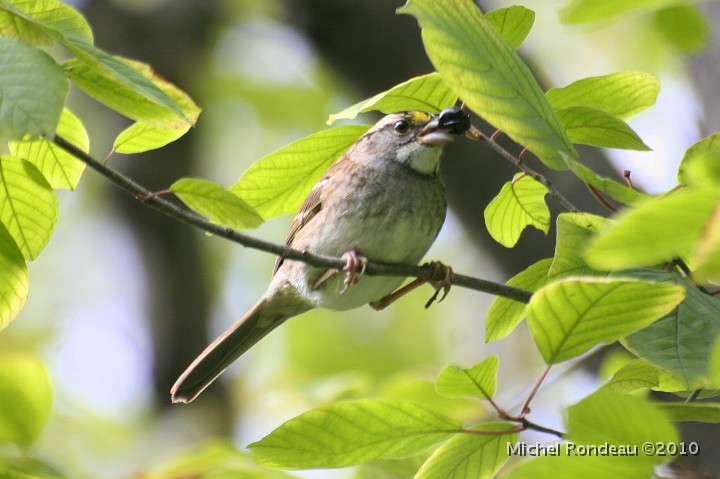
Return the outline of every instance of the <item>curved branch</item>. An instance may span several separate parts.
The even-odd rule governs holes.
[[[246,234],[232,228],[211,223],[203,217],[187,209],[181,207],[156,194],[117,171],[98,161],[65,139],[56,135],[54,139],[54,143],[136,198],[140,202],[176,220],[195,227],[211,234],[225,238],[244,246],[274,254],[284,258],[304,262],[313,266],[337,269],[342,269],[346,262],[340,258],[313,254],[309,252],[292,249],[280,244],[267,241]],[[452,285],[484,292],[522,302],[527,303],[532,295],[530,291],[462,274],[452,273]],[[413,277],[427,280],[440,281],[445,280],[443,271],[428,265],[423,266],[368,262],[364,274],[371,275]]]

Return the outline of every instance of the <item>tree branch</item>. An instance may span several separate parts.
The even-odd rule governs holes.
[[[313,266],[337,269],[343,269],[345,262],[340,258],[313,254],[309,252],[292,249],[280,244],[267,241],[248,235],[232,228],[211,223],[203,217],[187,209],[181,207],[156,194],[117,171],[98,161],[65,139],[56,135],[54,139],[54,143],[93,169],[144,204],[174,219],[204,231],[230,240],[243,246],[274,254],[287,259],[301,261]],[[530,291],[462,274],[453,273],[452,278],[453,285],[508,298],[517,301],[527,303],[532,295]],[[445,279],[442,271],[429,265],[422,266],[369,262],[365,270],[365,274],[387,276],[412,277],[440,282]]]

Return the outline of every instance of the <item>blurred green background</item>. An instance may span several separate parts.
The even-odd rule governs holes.
[[[433,291],[426,286],[381,313],[365,308],[345,313],[315,311],[289,321],[240,360],[192,405],[170,405],[169,390],[176,377],[207,343],[259,299],[268,281],[275,258],[176,224],[133,200],[89,170],[75,192],[60,192],[61,214],[56,233],[43,256],[31,265],[32,290],[25,310],[0,337],[0,349],[37,352],[49,367],[55,398],[51,421],[33,452],[73,478],[155,477],[167,465],[215,437],[230,436],[240,449],[296,414],[340,398],[386,395],[428,402],[470,421],[486,414],[475,404],[433,398],[431,382],[449,362],[468,367],[493,353],[500,356],[499,404],[515,408],[543,366],[524,325],[511,338],[485,345],[483,317],[492,297],[455,287],[445,301],[426,310],[422,307]],[[152,64],[156,71],[188,92],[204,110],[196,128],[167,148],[144,155],[113,155],[110,164],[151,189],[161,190],[182,176],[204,177],[230,187],[253,162],[292,141],[323,128],[329,114],[414,76],[432,71],[414,18],[394,14],[401,0],[90,0],[71,2],[87,16],[100,48]],[[719,103],[708,101],[718,88],[717,39],[713,37],[707,50],[680,35],[669,35],[662,16],[653,11],[635,11],[598,25],[564,25],[558,12],[567,2],[534,0],[521,3],[537,12],[536,25],[520,51],[546,88],[565,85],[579,78],[625,70],[646,70],[660,77],[662,89],[657,105],[631,123],[654,152],[602,156],[601,152],[580,148],[581,160],[611,175],[613,167],[631,170],[635,184],[654,192],[670,188],[684,149],[698,139],[720,129]],[[513,174],[512,168],[478,143],[458,142],[447,148],[442,167],[451,207],[450,215],[427,259],[440,259],[460,272],[502,282],[538,259],[552,255],[553,236],[528,230],[514,251],[492,243],[483,225],[483,208]],[[600,380],[579,369],[546,384],[534,405],[535,421],[554,428],[561,425],[560,409],[586,394]],[[73,90],[69,104],[89,128],[92,155],[104,159],[114,138],[129,122]],[[561,176],[552,179],[575,202],[591,212],[603,213],[581,184]],[[704,439],[700,464],[712,465],[720,450],[717,432],[708,425],[687,431]],[[281,243],[291,218],[273,219],[252,234]],[[301,472],[304,477],[353,477],[354,470]],[[717,3],[702,6],[711,19],[720,19]],[[504,1],[480,2],[485,10],[512,5]],[[368,113],[358,120],[370,124],[378,118]]]

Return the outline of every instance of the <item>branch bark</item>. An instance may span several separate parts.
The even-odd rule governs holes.
[[[217,236],[222,237],[247,247],[274,254],[287,259],[301,261],[313,266],[337,269],[342,269],[345,263],[341,258],[313,254],[307,251],[295,250],[284,245],[260,239],[231,228],[212,223],[203,217],[187,209],[181,207],[154,193],[128,177],[97,160],[60,136],[55,136],[54,140],[55,144],[85,163],[114,184],[133,196],[143,204],[160,212],[176,220]],[[527,303],[532,295],[530,291],[479,278],[453,272],[452,279],[453,285],[508,298],[517,301]],[[445,273],[428,265],[422,266],[369,262],[364,273],[370,275],[413,277],[427,280],[442,281]]]

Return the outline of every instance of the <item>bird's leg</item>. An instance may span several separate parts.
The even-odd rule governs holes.
[[[438,261],[434,261],[428,264],[435,270],[435,274],[441,270],[444,274],[443,280],[429,280],[417,278],[409,283],[377,301],[369,303],[371,307],[377,310],[382,310],[403,296],[420,286],[426,283],[430,283],[436,291],[424,307],[428,308],[436,300],[441,289],[444,293],[438,302],[442,301],[447,295],[450,289],[452,282],[452,268]]]
[[[346,262],[342,271],[346,273],[346,277],[344,282],[344,286],[340,293],[341,294],[345,293],[350,286],[356,284],[364,273],[368,262],[367,258],[358,254],[355,250],[350,250],[342,255],[341,258]],[[359,274],[357,270],[359,265],[360,269]]]

